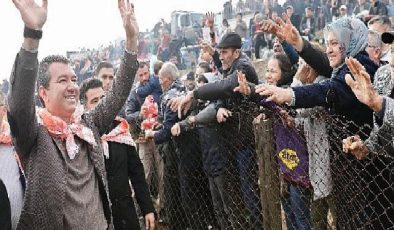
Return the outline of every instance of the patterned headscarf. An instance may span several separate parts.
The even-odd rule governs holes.
[[[330,24],[325,27],[324,32],[324,37],[327,41],[328,32],[333,32],[336,36],[341,46],[344,50],[346,56],[354,57],[361,51],[365,50],[368,40],[368,29],[365,25],[361,20],[348,17],[344,17],[336,20]]]

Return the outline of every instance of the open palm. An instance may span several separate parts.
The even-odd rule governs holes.
[[[28,28],[37,30],[41,30],[46,21],[47,17],[47,12],[48,0],[44,0],[42,1],[42,5],[40,6],[33,0],[13,0],[13,2],[16,7],[19,11],[21,15],[23,21]]]
[[[279,26],[276,33],[277,33],[278,38],[283,39],[281,40],[286,40],[287,42],[295,47],[299,47],[301,42],[302,45],[302,38],[296,27],[292,24],[290,19],[284,12],[283,14],[284,22],[281,18],[277,17],[276,22]]]
[[[369,75],[364,68],[356,59],[352,58],[347,58],[345,61],[350,71],[354,77],[354,80],[348,73],[345,78],[346,82],[352,90],[355,95],[359,101],[363,103],[372,108],[378,96],[377,92],[374,89]]]
[[[207,12],[206,15],[206,26],[210,28],[213,28],[214,26],[214,13],[212,12]]]
[[[125,28],[126,33],[127,37],[134,37],[138,36],[139,30],[138,24],[134,13],[134,5],[131,3],[129,3],[129,0],[125,3],[125,1],[123,0],[118,0],[118,6],[122,19],[124,28]]]

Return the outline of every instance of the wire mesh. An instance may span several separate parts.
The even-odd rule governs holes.
[[[164,197],[160,199],[159,222],[159,229],[394,229],[394,191],[393,187],[394,161],[392,133],[378,138],[379,152],[370,152],[364,160],[358,160],[352,155],[343,152],[342,139],[358,134],[364,140],[369,137],[372,127],[365,125],[358,125],[344,117],[332,115],[321,108],[295,110],[283,107],[272,107],[245,101],[231,110],[231,116],[223,123],[214,122],[195,126],[187,131],[182,131],[180,136],[172,137],[171,141],[157,147],[164,163]]]

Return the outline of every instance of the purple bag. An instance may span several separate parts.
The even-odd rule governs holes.
[[[262,104],[267,108],[271,109],[274,114],[276,119],[274,123],[274,133],[276,145],[276,154],[277,160],[284,178],[291,182],[293,182],[307,188],[311,186],[309,178],[309,158],[305,141],[302,136],[298,133],[296,129],[284,125],[279,116],[280,107],[274,103],[262,101]]]
[[[295,129],[284,126],[282,122],[279,119],[274,125],[274,131],[276,146],[276,155],[281,171],[286,179],[307,188],[310,187],[309,172],[309,158],[305,142],[302,137]]]

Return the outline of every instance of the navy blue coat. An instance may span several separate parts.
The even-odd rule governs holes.
[[[151,75],[147,84],[139,86],[136,91],[138,96],[144,100],[149,95],[153,95],[154,99],[156,103],[160,104],[160,98],[162,94],[161,85],[160,87],[159,77],[154,75]]]
[[[156,144],[161,144],[170,140],[171,140],[171,129],[173,125],[179,121],[177,112],[173,112],[169,106],[167,106],[167,102],[171,99],[186,93],[186,89],[180,82],[176,81],[174,82],[173,82],[169,90],[163,94],[160,101],[161,101],[160,106],[160,113],[162,121],[162,127],[154,136],[154,140]]]
[[[357,133],[362,130],[365,134],[369,135],[370,128],[364,129],[366,124],[372,127],[373,121],[373,111],[365,105],[358,101],[358,100],[349,86],[345,83],[345,75],[350,73],[347,65],[343,65],[338,71],[336,75],[325,81],[314,84],[292,88],[295,94],[295,108],[309,108],[317,106],[323,106],[332,114],[342,116],[348,121],[352,121],[359,127],[363,129],[357,130],[353,126],[349,131],[353,133]],[[300,52],[300,56],[314,69],[323,76],[330,77],[332,70],[328,63],[328,58],[326,54],[312,47],[309,42],[304,41],[304,49]],[[360,51],[355,57],[365,68],[372,78],[379,67],[371,61],[365,51]]]

